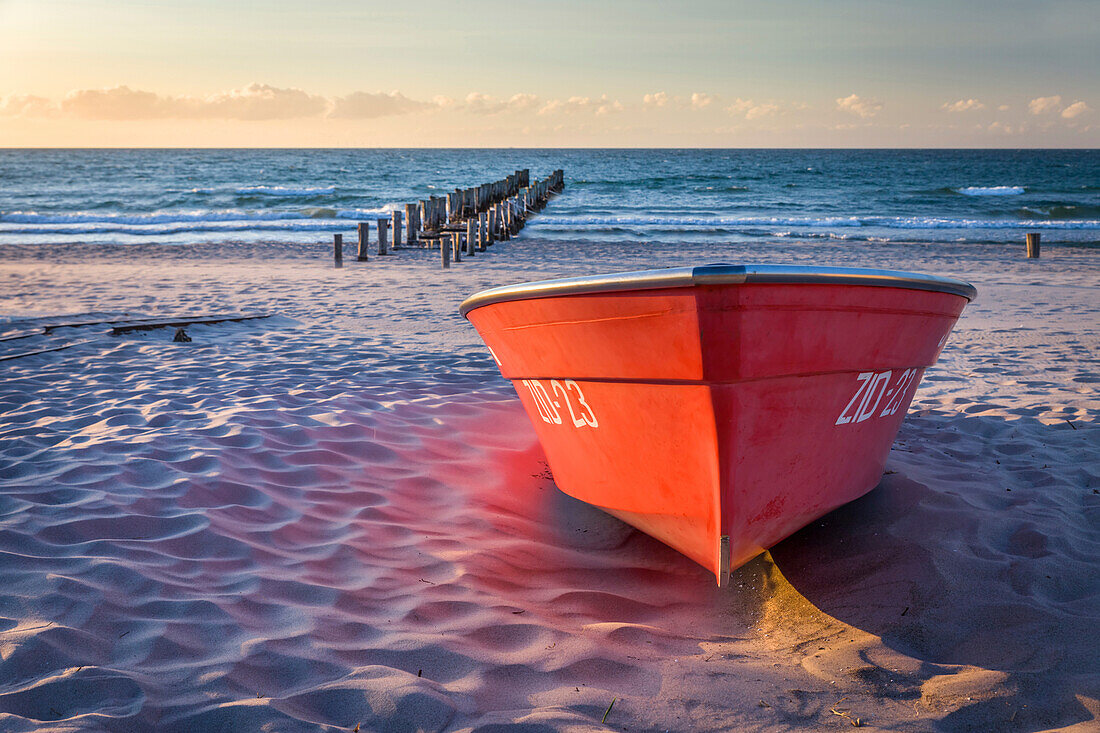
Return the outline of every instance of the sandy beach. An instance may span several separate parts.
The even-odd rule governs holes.
[[[1024,260],[1022,238],[1010,244],[791,242],[653,247],[621,242],[589,244],[521,236],[441,272],[436,253],[414,249],[333,270],[330,245],[10,245],[0,248],[0,336],[33,335],[0,343],[0,357],[66,346],[0,363],[0,731],[531,731],[772,731],[801,730],[980,731],[1100,731],[1100,394],[1100,249],[1050,246],[1039,260]],[[710,262],[790,263],[913,270],[968,279],[980,291],[918,391],[876,490],[816,522],[736,572],[730,588],[717,589],[712,575],[663,545],[558,491],[517,398],[457,305],[476,290],[526,280]],[[112,336],[102,324],[40,332],[45,325],[82,321],[243,313],[267,318],[186,328],[190,343],[172,343],[173,328]]]

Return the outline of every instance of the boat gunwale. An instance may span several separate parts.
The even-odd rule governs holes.
[[[976,288],[969,283],[958,279],[912,272],[865,268],[816,267],[800,265],[749,265],[710,264],[701,266],[679,267],[526,282],[484,290],[469,297],[460,306],[459,311],[464,317],[477,308],[503,302],[561,296],[690,287],[704,285],[747,284],[827,284],[901,288],[945,293],[960,296],[972,301],[976,295]]]

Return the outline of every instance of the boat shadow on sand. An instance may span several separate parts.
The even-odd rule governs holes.
[[[924,719],[941,731],[1045,730],[1100,720],[1100,656],[1094,630],[1100,622],[1100,577],[1094,571],[1100,516],[1100,501],[1085,469],[1043,459],[1086,452],[1096,424],[1052,425],[1031,417],[941,415],[910,416],[879,485],[871,493],[824,516],[734,572],[729,587],[694,599],[698,622],[739,634],[755,628],[773,660],[792,660],[838,696],[869,697],[882,708],[871,718]],[[657,565],[677,560],[677,554],[615,519],[560,493],[552,511],[565,543],[579,549],[644,551]],[[960,437],[932,436],[945,430],[958,432]],[[699,568],[697,583],[708,582]]]
[[[1100,655],[1095,635],[1100,616],[1100,577],[1094,565],[1100,534],[1100,499],[1084,467],[1064,463],[1064,458],[1087,446],[1096,425],[1045,424],[1034,417],[971,416],[917,420],[912,432],[965,428],[958,440],[922,436],[922,456],[896,447],[878,488],[806,527],[742,569],[741,575],[758,576],[764,584],[758,614],[780,643],[802,656],[802,667],[826,681],[848,678],[876,697],[910,702],[916,710],[937,718],[939,730],[1040,730],[1097,720],[1100,691]],[[1051,446],[1061,449],[1062,465],[1043,460]],[[929,453],[936,453],[934,472],[928,470]]]

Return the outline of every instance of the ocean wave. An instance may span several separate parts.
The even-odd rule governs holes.
[[[721,228],[755,226],[776,227],[831,228],[849,228],[870,227],[904,229],[1100,229],[1100,220],[1072,219],[1019,219],[1015,220],[993,219],[961,219],[926,217],[890,217],[870,216],[854,217],[669,217],[647,216],[616,217],[564,216],[548,215],[531,220],[531,226],[543,228],[549,227],[588,228],[611,227],[652,227]]]
[[[956,193],[969,196],[998,196],[1019,195],[1025,193],[1025,188],[1022,186],[1003,186],[985,187],[972,186],[953,189]]]
[[[1083,204],[1082,205],[1062,204],[1046,205],[1038,204],[1033,206],[1023,207],[1016,212],[1019,216],[1026,218],[1046,218],[1059,220],[1064,219],[1077,220],[1092,217],[1100,217],[1100,206]]]
[[[289,197],[294,196],[306,196],[329,195],[334,194],[336,189],[335,186],[323,187],[316,187],[294,188],[278,186],[249,186],[235,189],[235,193],[246,195],[285,196]]]
[[[361,219],[389,214],[390,207],[339,210],[319,207],[303,209],[299,211],[248,211],[235,209],[219,210],[160,211],[143,214],[77,212],[66,213],[0,212],[0,224],[53,225],[100,224],[123,226],[144,226],[164,224],[201,224],[224,222],[266,222],[290,220],[335,218],[344,219]]]
[[[93,223],[26,225],[12,225],[0,222],[0,235],[16,234],[55,235],[121,234],[143,236],[158,236],[205,232],[284,231],[316,232],[349,230],[353,228],[353,222],[349,220],[331,219],[312,219],[305,218],[290,220],[256,221],[208,221],[187,223],[178,222],[138,225],[103,222]]]
[[[160,211],[143,214],[75,212],[67,213],[9,212],[0,212],[0,224],[10,223],[29,224],[92,224],[101,223],[108,224],[149,225],[173,223],[232,221],[266,221],[299,218],[308,218],[308,214],[285,212],[248,212],[240,210],[230,209],[215,211],[204,210],[182,211]]]
[[[1100,230],[1100,219],[1068,218],[1074,207],[1055,207],[1045,212],[1021,209],[1016,219],[970,219],[939,217],[834,216],[812,217],[788,216],[763,216],[561,215],[545,214],[529,221],[530,228],[543,231],[573,231],[580,230],[631,233],[642,231],[690,231],[757,230],[774,233],[774,229],[829,230],[846,231],[863,228],[907,230]],[[0,212],[0,234],[48,234],[67,235],[116,233],[143,236],[218,231],[322,231],[349,229],[354,221],[364,221],[386,216],[391,208],[341,210],[317,207],[290,212],[257,212],[236,210],[156,212],[142,215],[78,212],[62,214],[41,214],[34,212]],[[1092,215],[1094,207],[1084,207]]]

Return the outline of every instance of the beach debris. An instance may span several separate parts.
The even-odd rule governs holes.
[[[153,324],[149,328],[156,328],[165,325],[189,325],[193,323],[215,323],[232,320],[246,320],[271,317],[267,314],[243,315],[236,314],[224,315],[206,315],[189,316],[187,321],[181,324],[164,324],[164,316],[139,318],[114,318],[45,324],[38,330],[14,334],[0,338],[0,342],[24,339],[36,336],[49,335],[57,330],[65,328],[77,328],[102,325],[118,326],[124,330],[119,333],[137,329],[140,324]],[[111,335],[119,335],[113,331]]]
[[[771,708],[772,706],[763,700],[761,698],[758,703],[758,707],[767,708]]]
[[[173,342],[180,343],[190,342],[193,340],[186,333],[183,327],[178,327],[173,338]]]
[[[145,331],[168,327],[180,328],[193,325],[208,325],[229,322],[238,322],[270,318],[271,314],[231,314],[233,315],[216,316],[183,317],[153,320],[146,320],[130,322],[114,322],[121,324],[112,327],[110,335],[117,336],[136,331]]]
[[[617,697],[614,697],[605,712],[601,720],[601,724],[605,723],[614,705],[617,700]]]
[[[830,712],[835,715],[845,719],[854,727],[861,727],[864,725],[860,717],[852,717],[850,708],[839,708],[839,705],[847,699],[847,696],[839,700],[830,708]]]
[[[26,332],[0,337],[0,342],[4,342],[28,338],[46,333],[46,331],[33,331],[29,332]]]
[[[84,339],[57,346],[13,354],[0,356],[0,361],[7,361],[20,358],[67,349],[80,344],[87,343],[89,339]]]
[[[1078,430],[1077,429],[1075,425],[1071,420],[1067,419],[1065,420],[1074,431]]]

